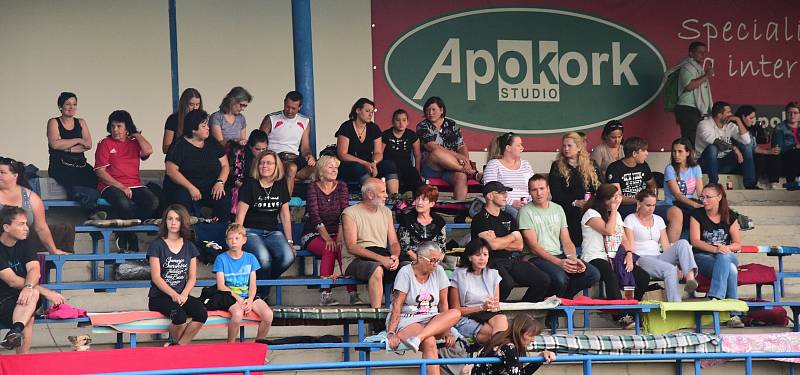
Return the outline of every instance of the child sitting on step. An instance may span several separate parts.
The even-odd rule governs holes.
[[[260,267],[259,263],[255,256],[242,250],[246,240],[245,228],[241,224],[231,223],[226,231],[226,240],[229,250],[217,256],[211,271],[216,274],[216,284],[219,291],[231,293],[236,301],[227,309],[231,314],[231,319],[228,326],[227,342],[234,342],[243,317],[251,312],[257,314],[261,320],[257,331],[256,342],[264,342],[272,323],[273,313],[265,301],[256,297],[256,272]]]

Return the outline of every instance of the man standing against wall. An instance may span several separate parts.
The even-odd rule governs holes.
[[[675,116],[681,131],[681,137],[690,139],[695,146],[696,130],[699,122],[708,114],[713,103],[708,79],[713,75],[713,65],[710,60],[706,63],[707,45],[696,40],[689,45],[689,56],[681,63],[678,80],[679,94],[674,110]]]
[[[316,163],[310,144],[310,137],[311,119],[299,113],[302,107],[303,95],[296,91],[291,91],[285,95],[283,110],[266,115],[262,121],[260,129],[268,134],[268,148],[278,154],[284,166],[289,193],[293,194],[295,179],[304,180],[309,178]]]

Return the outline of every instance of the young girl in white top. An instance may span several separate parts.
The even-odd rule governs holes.
[[[665,223],[662,217],[653,214],[656,204],[656,197],[650,190],[643,190],[636,195],[637,202],[637,208],[636,212],[627,216],[624,221],[626,236],[633,240],[635,252],[639,257],[636,264],[652,276],[664,280],[666,294],[668,302],[681,302],[681,295],[678,285],[680,279],[685,275],[686,283],[684,290],[689,293],[693,292],[697,287],[698,283],[695,279],[697,268],[689,242],[685,240],[680,240],[671,245],[668,243]]]

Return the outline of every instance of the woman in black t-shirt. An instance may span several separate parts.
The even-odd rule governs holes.
[[[183,133],[183,121],[187,112],[194,110],[203,110],[202,99],[199,91],[193,88],[187,88],[182,93],[180,97],[177,111],[169,115],[165,123],[162,144],[162,150],[164,154],[167,154],[171,145],[175,142],[177,137],[180,137]]]
[[[186,209],[180,205],[171,205],[165,210],[159,228],[159,237],[150,244],[147,254],[151,270],[151,286],[148,296],[150,310],[160,312],[172,320],[169,328],[172,344],[187,345],[199,331],[207,319],[207,312],[205,307],[199,299],[189,294],[196,283],[198,251],[191,239],[190,218]],[[186,325],[188,316],[193,320]]]
[[[187,208],[192,214],[199,216],[199,209],[195,206],[205,206],[213,209],[213,220],[227,222],[230,218],[230,197],[225,185],[229,171],[229,164],[223,148],[215,140],[209,140],[208,114],[202,110],[192,110],[185,117],[184,121],[183,136],[174,143],[166,157],[166,174],[164,190],[170,202],[180,204]]]
[[[256,256],[261,266],[256,272],[258,279],[278,279],[290,266],[294,260],[290,213],[288,204],[290,197],[287,184],[284,175],[283,165],[275,152],[271,150],[262,151],[254,160],[250,176],[239,191],[239,199],[235,222],[244,226],[247,232],[247,240],[243,250],[251,253]],[[270,288],[259,286],[256,294],[262,298],[266,298]]]
[[[737,270],[738,260],[735,254],[741,249],[739,225],[735,213],[730,211],[724,188],[719,183],[710,183],[703,188],[700,198],[704,202],[704,207],[694,209],[691,213],[690,230],[690,242],[693,247],[694,256],[700,274],[712,281],[707,296],[712,299],[737,299],[738,274]],[[729,327],[739,328],[744,326],[738,316],[734,316],[728,323]]]
[[[397,193],[399,189],[399,183],[396,165],[390,160],[383,160],[383,145],[381,139],[382,134],[380,128],[373,122],[374,108],[374,102],[366,98],[360,98],[352,107],[349,115],[349,119],[342,124],[335,134],[337,138],[337,156],[341,161],[339,172],[339,179],[349,183],[361,183],[369,177],[385,178],[388,194]]]

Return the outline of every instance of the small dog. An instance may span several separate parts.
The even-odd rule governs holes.
[[[92,341],[91,337],[88,335],[79,335],[77,336],[68,336],[67,339],[71,343],[73,351],[86,351],[90,350],[90,346]]]

